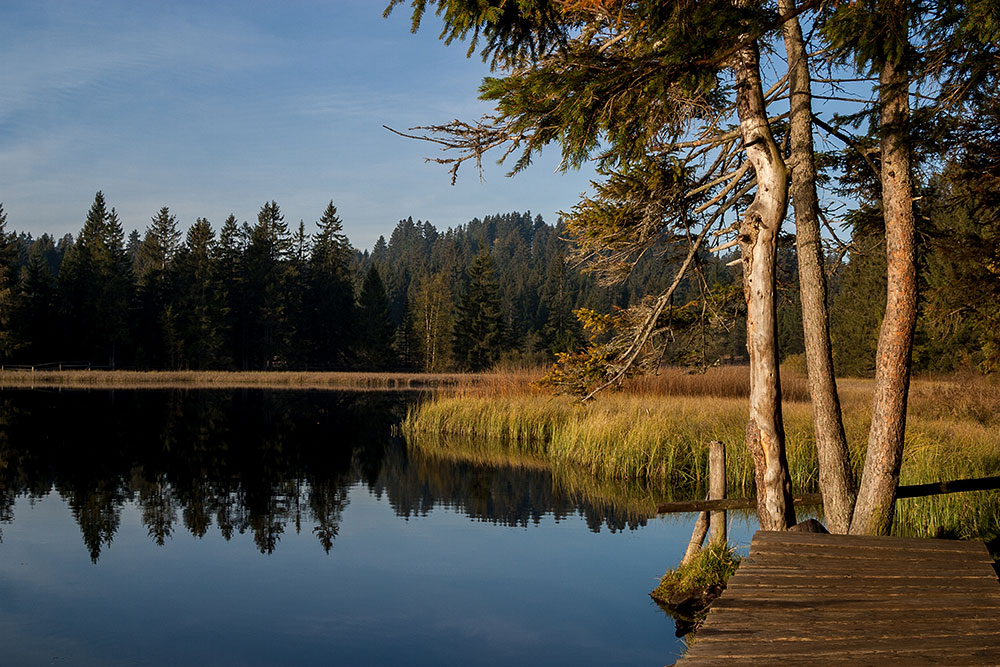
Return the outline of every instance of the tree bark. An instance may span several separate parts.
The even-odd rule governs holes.
[[[828,530],[833,533],[848,533],[855,499],[854,483],[833,366],[826,297],[827,291],[818,211],[819,207],[816,189],[816,171],[813,145],[811,83],[806,49],[798,18],[793,18],[783,24],[784,41],[789,64],[791,197],[795,215],[797,252],[806,362],[819,466],[819,483]],[[781,15],[788,15],[795,10],[795,0],[778,0]]]
[[[746,443],[754,462],[758,501],[757,512],[762,530],[783,530],[796,523],[787,463],[781,410],[777,344],[775,282],[777,237],[788,203],[787,170],[782,156],[768,125],[759,69],[758,43],[753,42],[737,53],[733,66],[736,80],[736,98],[741,132],[747,154],[756,174],[757,186],[753,201],[744,214],[739,227],[739,242],[742,256],[745,296],[747,304],[747,344],[750,361],[750,413],[746,431]]]
[[[887,534],[891,528],[903,451],[907,397],[910,377],[911,352],[917,311],[917,295],[915,249],[915,228],[908,133],[909,104],[908,91],[909,78],[904,65],[888,62],[880,73],[881,175],[887,258],[887,303],[876,355],[875,388],[867,454],[851,528],[851,534]],[[903,17],[898,26],[905,35],[905,13],[902,2],[896,2],[897,14]]]

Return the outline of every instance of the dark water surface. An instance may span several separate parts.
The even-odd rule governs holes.
[[[414,396],[371,393],[220,391],[0,391],[0,664],[423,665],[661,665],[673,662],[682,648],[672,621],[646,597],[665,568],[677,565],[690,534],[692,517],[647,520],[609,506],[595,507],[556,489],[548,472],[414,459],[390,430]],[[748,543],[749,527],[735,525],[730,539]]]

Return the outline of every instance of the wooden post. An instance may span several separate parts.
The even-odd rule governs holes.
[[[726,477],[725,444],[719,441],[711,441],[709,445],[709,500],[723,500],[726,495]],[[724,546],[727,542],[727,513],[723,511],[712,511],[710,519],[710,545],[720,544]]]
[[[699,552],[707,534],[711,531],[710,545],[727,544],[727,511],[701,511],[693,529],[692,535],[684,556],[681,561],[681,566],[691,561]],[[724,443],[712,440],[709,444],[709,489],[708,500],[723,500],[726,494],[725,449]]]
[[[682,566],[691,561],[700,551],[709,528],[709,511],[701,511],[699,515],[694,527],[692,535],[684,556],[680,564]]]

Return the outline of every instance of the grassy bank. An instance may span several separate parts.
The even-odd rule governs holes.
[[[510,457],[546,463],[568,480],[574,474],[606,480],[646,480],[661,488],[680,489],[687,493],[701,493],[707,478],[707,442],[717,439],[727,444],[727,476],[732,495],[753,493],[753,465],[743,447],[748,383],[745,368],[719,368],[698,376],[675,369],[656,377],[634,381],[619,392],[603,395],[597,401],[583,405],[567,397],[554,397],[532,387],[525,377],[497,376],[484,383],[443,393],[411,410],[402,428],[412,446],[471,457]],[[909,484],[994,475],[1000,473],[1000,386],[981,377],[965,378],[917,378],[912,385],[901,483]],[[965,536],[989,536],[1000,524],[997,491],[899,501],[897,533],[934,534],[940,530]],[[816,490],[817,468],[811,412],[802,376],[784,379],[784,416],[790,472],[796,492]],[[855,471],[860,474],[870,421],[871,380],[848,379],[839,383]]]
[[[199,371],[40,370],[0,370],[0,388],[66,387],[71,388],[132,389],[166,389],[170,388],[191,389],[227,389],[250,388],[273,389],[357,389],[361,390],[418,389],[448,387],[454,388],[474,384],[480,381],[480,377],[472,374],[442,374],[367,372],[288,372],[280,371],[258,372]]]

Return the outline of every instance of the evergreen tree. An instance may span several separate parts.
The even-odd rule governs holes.
[[[138,230],[133,229],[129,234],[126,245],[126,254],[132,267],[133,274],[137,276],[142,273],[140,265],[140,250],[142,243],[142,238]]]
[[[578,320],[572,312],[572,304],[567,277],[565,257],[559,252],[550,261],[543,295],[545,322],[541,331],[542,341],[550,355],[566,352],[574,352],[583,342],[582,332]]]
[[[1,202],[0,204],[0,358],[8,358],[14,350],[15,338],[11,316],[14,309],[16,289],[16,265],[18,257],[18,247],[16,235],[8,233],[6,229],[7,218]]]
[[[248,340],[250,323],[247,297],[245,260],[246,244],[246,236],[241,229],[234,215],[230,214],[225,221],[221,229],[214,259],[219,283],[225,290],[225,317],[220,333],[227,342],[226,347],[236,368],[245,369],[249,368]]]
[[[389,303],[384,284],[374,263],[369,269],[364,280],[359,297],[358,310],[358,321],[356,347],[359,361],[365,369],[381,370],[390,367],[394,362],[392,348],[393,329],[389,312]]]
[[[291,248],[288,258],[285,262],[285,300],[286,320],[282,340],[282,354],[284,363],[290,368],[306,368],[312,356],[311,346],[307,338],[308,322],[307,288],[310,283],[309,269],[310,235],[306,233],[304,221],[300,219],[299,225],[291,238]]]
[[[454,354],[459,365],[472,371],[481,371],[494,365],[499,359],[504,348],[502,315],[494,264],[491,255],[484,249],[476,257],[467,271],[468,285],[458,306],[454,335]]]
[[[178,298],[177,302],[179,335],[181,342],[181,366],[200,370],[223,367],[228,363],[228,353],[225,347],[224,325],[227,319],[227,289],[220,277],[216,263],[217,247],[211,225],[207,219],[199,218],[188,231],[185,242],[177,254]]]
[[[831,311],[831,335],[836,368],[838,376],[852,376],[871,377],[875,369],[875,354],[878,342],[878,333],[884,313],[886,296],[885,251],[884,236],[876,231],[866,233],[860,230],[854,237],[848,263],[843,267],[838,290],[834,296]]]
[[[286,364],[291,331],[287,302],[287,290],[290,277],[288,261],[292,248],[292,238],[277,203],[272,201],[263,205],[258,215],[257,224],[250,229],[246,254],[246,292],[248,320],[243,324],[247,327],[248,357],[253,367],[265,369]]]
[[[347,362],[355,316],[354,291],[351,269],[352,251],[336,209],[331,199],[320,219],[309,259],[308,274],[305,297],[305,340],[309,343],[311,362],[322,367],[341,366]]]
[[[16,320],[16,334],[20,349],[20,357],[28,363],[36,364],[56,360],[58,356],[58,340],[59,324],[56,311],[56,282],[46,255],[54,249],[51,238],[44,233],[30,251],[28,263],[22,268],[15,310]]]
[[[155,368],[177,368],[180,363],[180,344],[177,320],[176,293],[174,288],[175,276],[173,264],[178,250],[181,233],[177,228],[177,220],[165,205],[151,220],[133,262],[138,282],[138,309],[137,343],[141,357],[140,364]]]
[[[927,196],[928,229],[924,232],[925,246],[923,254],[921,318],[918,323],[918,345],[915,351],[915,366],[936,371],[948,371],[958,368],[988,372],[1000,371],[1000,198],[994,190],[982,191],[976,182],[982,174],[971,172],[966,165],[952,164],[946,169]]]
[[[710,3],[685,11],[661,2],[466,3],[459,0],[432,0],[413,4],[413,26],[418,27],[428,5],[435,7],[446,25],[440,36],[447,40],[469,35],[485,44],[482,56],[506,71],[504,76],[485,79],[480,96],[495,103],[495,111],[475,125],[458,121],[430,129],[444,137],[434,139],[460,153],[450,159],[453,179],[463,161],[480,159],[485,149],[501,145],[518,155],[513,172],[526,168],[535,153],[553,141],[561,145],[564,167],[577,167],[596,156],[611,186],[574,216],[581,253],[620,275],[651,248],[665,244],[691,246],[668,291],[635,307],[630,317],[616,319],[626,330],[611,349],[594,350],[594,357],[611,360],[605,377],[599,377],[591,393],[621,380],[641,360],[652,365],[658,356],[649,344],[683,274],[690,267],[711,225],[740,199],[726,196],[745,173],[711,173],[731,162],[733,144],[719,143],[713,151],[682,143],[693,134],[703,138],[721,134],[718,119],[736,116],[737,133],[757,187],[737,226],[744,271],[751,384],[747,445],[755,462],[759,518],[764,529],[784,529],[795,522],[781,414],[775,298],[775,247],[788,202],[788,169],[769,123],[761,73],[759,41],[774,24],[764,5],[750,3]],[[701,231],[692,233],[698,212],[690,205],[696,193],[728,180]],[[708,163],[710,173],[696,173]],[[731,75],[734,87],[722,85]]]
[[[115,367],[130,341],[129,318],[134,292],[133,272],[124,244],[124,234],[116,211],[108,209],[102,192],[98,192],[76,242],[67,253],[60,270],[59,279],[59,298],[65,325],[65,349],[81,360]]]
[[[394,332],[392,346],[395,357],[401,367],[411,369],[416,368],[420,365],[419,348],[411,304],[407,301],[407,305],[403,312],[402,317]]]

